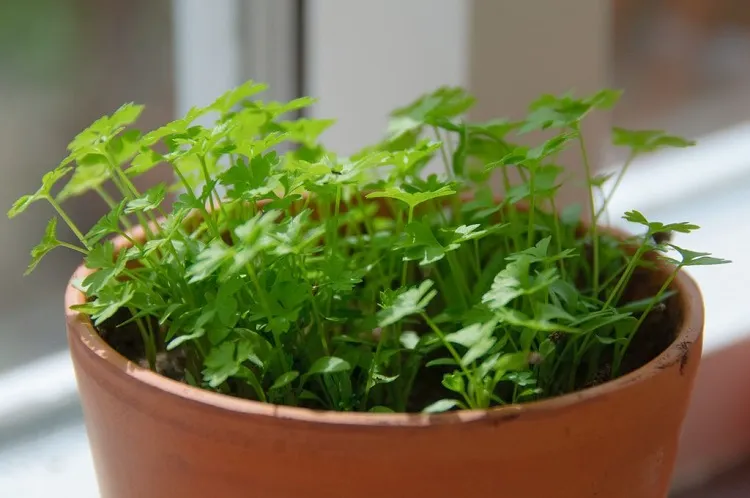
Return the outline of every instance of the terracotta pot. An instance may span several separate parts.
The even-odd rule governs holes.
[[[682,317],[677,339],[656,359],[632,373],[602,385],[545,401],[480,411],[451,412],[438,415],[335,413],[272,405],[238,399],[190,387],[137,366],[117,353],[97,335],[89,319],[70,310],[71,305],[82,303],[86,297],[69,285],[65,296],[68,337],[102,498],[222,498],[245,497],[273,498],[492,497],[515,498],[666,498],[680,431],[701,354],[704,307],[698,287],[684,272],[675,279]],[[88,271],[82,267],[73,278]]]

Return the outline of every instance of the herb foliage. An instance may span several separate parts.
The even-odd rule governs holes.
[[[475,102],[463,89],[442,87],[393,112],[385,140],[346,158],[324,148],[319,137],[333,122],[319,119],[284,119],[288,113],[311,105],[314,99],[303,98],[284,103],[256,100],[266,85],[249,82],[225,93],[205,108],[193,108],[185,116],[145,134],[131,127],[144,107],[129,103],[80,132],[68,146],[69,155],[44,177],[38,191],[20,198],[8,213],[13,218],[34,202],[45,201],[56,211],[32,257],[29,272],[52,248],[65,247],[82,253],[91,274],[78,283],[90,300],[77,308],[99,326],[128,309],[131,318],[118,326],[139,331],[149,365],[155,369],[158,353],[178,350],[185,354],[184,381],[203,388],[265,402],[332,410],[384,412],[478,409],[560,395],[594,383],[603,371],[616,378],[632,341],[651,312],[668,297],[675,273],[686,266],[727,262],[672,245],[658,234],[696,230],[691,223],[653,223],[634,210],[624,216],[644,228],[644,233],[625,243],[598,227],[602,214],[633,158],[664,147],[689,147],[693,142],[658,131],[613,130],[613,143],[631,151],[610,192],[592,170],[580,124],[589,113],[614,106],[620,92],[605,90],[584,98],[545,95],[532,103],[526,120],[474,123],[461,119]],[[582,226],[576,209],[559,209],[555,201],[563,171],[557,155],[568,146],[581,149],[587,178],[589,220]],[[635,302],[623,302],[636,270],[648,265],[653,253],[675,265],[657,293]],[[93,190],[111,210],[86,233],[61,208],[62,201]],[[139,192],[132,179],[164,163],[174,170],[176,182]],[[535,148],[517,145],[514,136],[545,129],[550,137]],[[488,185],[492,174],[501,177],[507,195],[498,201]],[[56,235],[60,220],[76,235],[77,244],[62,242]],[[422,174],[432,159],[443,161],[445,174]],[[194,123],[206,113],[217,116],[211,128]],[[118,251],[111,238],[123,236],[131,245]],[[130,237],[136,224],[144,226],[144,239]],[[120,194],[113,199],[103,185],[112,184]],[[290,151],[280,155],[276,150],[279,144],[292,144]],[[604,197],[602,209],[596,210],[596,195]]]

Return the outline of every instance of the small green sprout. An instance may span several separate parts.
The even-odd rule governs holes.
[[[146,133],[132,128],[144,107],[128,103],[79,133],[69,144],[67,157],[42,178],[41,187],[14,203],[7,215],[12,219],[40,200],[48,203],[55,212],[33,253],[28,273],[52,250],[61,246],[81,253],[90,272],[78,285],[88,300],[74,309],[88,315],[110,343],[139,341],[143,353],[130,360],[145,361],[158,372],[158,355],[179,355],[184,365],[179,377],[190,385],[252,400],[318,409],[380,413],[484,408],[554,397],[622,373],[636,334],[663,334],[671,331],[649,328],[647,316],[671,302],[673,279],[686,266],[723,264],[728,261],[675,246],[664,234],[696,231],[692,223],[656,223],[635,210],[624,215],[645,232],[628,241],[617,240],[601,230],[597,223],[633,159],[666,147],[689,147],[693,142],[658,131],[613,130],[613,143],[631,151],[610,192],[602,192],[609,178],[592,174],[581,124],[590,113],[613,107],[621,92],[607,89],[584,98],[544,95],[532,104],[525,120],[472,123],[463,119],[475,99],[461,88],[442,87],[392,112],[385,139],[346,158],[326,149],[320,137],[334,122],[327,119],[288,119],[289,114],[315,102],[305,97],[288,102],[265,102],[255,99],[267,86],[251,81],[219,96],[213,103]],[[557,162],[561,151],[579,147],[584,162],[591,216],[582,232],[579,206],[559,209],[555,199],[566,169]],[[99,197],[109,211],[88,230],[78,227],[62,208],[63,201],[91,192]],[[657,292],[631,300],[627,297],[654,254],[673,268]],[[172,169],[176,181],[140,191],[134,180],[160,164]],[[545,129],[552,135],[534,148],[515,143],[519,134]],[[499,173],[506,193],[500,202],[489,187],[490,174]],[[424,167],[433,160],[443,161],[444,174],[423,175]],[[76,243],[62,242],[58,236],[59,220],[75,235]],[[118,235],[129,244],[119,251],[111,240]],[[593,209],[597,190],[605,201],[599,212]],[[196,124],[197,117],[214,116],[211,126]],[[143,226],[143,237],[133,236],[135,225]]]

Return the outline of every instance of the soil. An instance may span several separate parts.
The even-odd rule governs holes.
[[[100,335],[112,348],[123,356],[145,368],[149,368],[143,341],[138,327],[133,323],[129,323],[122,326],[119,325],[131,318],[131,313],[127,309],[122,309],[97,328]],[[184,372],[186,359],[184,350],[178,349],[166,351],[164,344],[160,344],[156,357],[155,367],[158,373],[172,379],[184,382],[185,378]],[[153,323],[154,330],[158,329],[158,323]]]
[[[622,365],[622,375],[626,374],[643,366],[655,358],[670,346],[676,338],[682,321],[682,315],[679,303],[679,296],[675,294],[660,305],[655,306],[646,318],[640,329],[633,338]],[[635,271],[631,283],[624,294],[622,302],[629,302],[647,298],[656,294],[663,283],[663,278],[658,278],[651,270],[640,268]]]

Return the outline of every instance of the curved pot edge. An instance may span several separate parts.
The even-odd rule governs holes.
[[[683,312],[683,320],[676,338],[667,349],[643,367],[609,382],[560,396],[539,401],[491,408],[487,410],[467,410],[435,414],[405,413],[393,414],[325,411],[264,403],[256,401],[240,399],[194,387],[168,378],[144,368],[122,356],[100,337],[89,318],[84,314],[71,310],[71,306],[84,303],[86,296],[71,283],[91,272],[82,264],[73,274],[65,292],[65,310],[69,339],[79,341],[94,360],[108,363],[125,376],[172,395],[198,403],[210,405],[222,410],[313,423],[341,425],[414,427],[464,423],[481,420],[513,420],[523,413],[524,417],[554,413],[585,403],[601,400],[628,386],[645,382],[662,371],[679,366],[680,374],[688,361],[698,361],[701,353],[704,318],[703,300],[699,287],[691,276],[682,269],[674,280]],[[661,269],[670,269],[669,265],[660,263]]]

